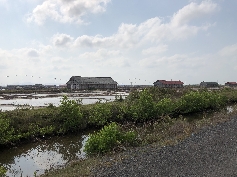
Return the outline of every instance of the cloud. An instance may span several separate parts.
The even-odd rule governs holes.
[[[191,25],[189,22],[198,18],[204,17],[214,12],[218,9],[216,4],[209,1],[203,1],[201,4],[191,3],[181,9],[170,18],[170,21],[166,22],[162,19],[158,17],[151,18],[139,24],[128,24],[122,23],[119,27],[117,32],[111,36],[106,37],[100,36],[102,35],[90,36],[86,35],[80,36],[74,41],[74,46],[83,47],[112,47],[129,48],[138,47],[147,43],[151,43],[156,44],[162,41],[182,40],[195,35],[200,31],[205,31],[209,29],[212,25],[211,24]]]
[[[28,49],[27,56],[32,57],[38,57],[39,55],[38,51],[34,49],[30,49],[29,51]]]
[[[237,56],[237,44],[232,44],[234,45],[227,46],[223,48],[219,51],[219,54],[224,57],[235,56]]]
[[[191,55],[187,54],[173,54],[175,55],[167,56],[152,56],[144,58],[139,61],[139,65],[142,67],[147,68],[162,68],[162,70],[166,70],[167,71],[172,70],[173,72],[176,70],[178,71],[183,70],[187,70],[191,71],[195,69],[196,71],[199,67],[200,68],[205,66],[207,61],[209,61],[207,56],[203,57],[195,57]]]
[[[100,49],[95,52],[87,52],[83,54],[80,55],[80,58],[89,59],[89,60],[98,61],[106,60],[112,57],[120,55],[120,51],[116,50],[109,51],[105,49]]]
[[[39,57],[40,53],[37,49],[31,48],[23,48],[19,49],[14,49],[8,52],[10,52],[15,56],[13,57],[18,56],[21,58],[22,57],[23,59],[21,60],[27,60],[27,58],[32,58]]]
[[[61,47],[69,45],[72,41],[73,39],[70,35],[64,34],[57,34],[53,36],[52,39],[51,39],[54,46]]]
[[[34,22],[38,24],[38,25],[42,25],[47,18],[51,19],[58,22],[65,23],[79,23],[77,24],[83,23],[83,16],[84,16],[89,13],[93,13],[95,14],[104,12],[106,9],[106,5],[111,1],[109,0],[57,0],[45,0],[41,5],[37,5],[32,12],[32,13],[28,14],[27,22]]]
[[[118,50],[112,50],[100,49],[94,52],[85,52],[85,53],[80,55],[79,58],[89,60],[95,65],[101,66],[112,67],[126,67],[130,66],[130,65],[127,58],[122,56],[121,52]]]
[[[168,50],[168,46],[166,45],[159,45],[159,46],[147,48],[147,49],[142,50],[142,54],[145,55],[150,55],[159,54],[164,52]]]
[[[188,23],[193,20],[200,18],[206,15],[208,15],[216,11],[218,7],[217,4],[216,4],[211,1],[205,0],[207,1],[203,1],[199,4],[192,2],[188,5],[179,10],[178,12],[174,14],[171,20],[171,24],[175,26],[181,26]]]

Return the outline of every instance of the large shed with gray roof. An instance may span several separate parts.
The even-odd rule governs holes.
[[[115,81],[110,77],[86,77],[76,76],[72,76],[68,82],[67,83],[67,87],[68,89],[77,90],[86,90],[99,89],[103,90],[104,89],[117,89],[117,82]]]
[[[219,87],[219,84],[216,82],[204,82],[204,81],[200,83],[200,87],[205,88],[210,88]]]

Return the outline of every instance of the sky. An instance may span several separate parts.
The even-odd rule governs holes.
[[[237,0],[231,0],[103,0],[0,0],[0,85],[4,86],[15,84],[54,84],[59,85],[66,84],[71,76],[94,77],[111,77],[121,85],[142,85],[151,85],[157,80],[181,80],[185,85],[192,84],[198,84],[203,81],[216,82],[223,84],[227,82],[237,82]]]

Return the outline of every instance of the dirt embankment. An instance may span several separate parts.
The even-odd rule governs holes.
[[[101,160],[103,165],[93,169],[94,176],[119,176],[123,177],[128,176],[162,176],[160,177],[169,176],[216,176],[220,177],[225,176],[237,176],[237,117],[235,116],[229,121],[218,124],[219,125],[204,128],[196,134],[192,134],[190,137],[176,145],[159,148],[153,145],[151,145],[144,147],[140,147],[121,153],[115,158],[105,157]]]

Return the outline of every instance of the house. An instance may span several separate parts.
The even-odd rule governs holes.
[[[224,84],[226,85],[225,86],[233,87],[237,87],[237,83],[235,82],[228,82]]]
[[[99,89],[103,90],[104,89],[117,89],[117,82],[115,81],[110,77],[86,77],[76,76],[72,76],[68,82],[66,84],[68,89],[76,90],[74,89],[82,90]]]
[[[180,81],[174,81],[170,80],[172,81],[160,80],[158,80],[152,84],[154,84],[154,86],[162,88],[182,88],[184,83],[179,80]]]
[[[219,87],[219,84],[216,82],[204,82],[204,81],[200,83],[200,87],[205,88],[210,88]]]

